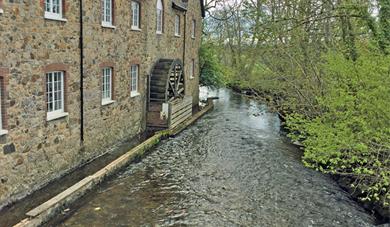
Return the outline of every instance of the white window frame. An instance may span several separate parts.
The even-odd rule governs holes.
[[[51,71],[53,72],[48,72],[45,74],[46,80],[46,96],[47,104],[46,102],[47,115],[47,119],[48,121],[64,117],[68,115],[69,114],[65,112],[65,89],[64,91],[65,87],[64,85],[65,81],[65,72],[61,71]],[[55,93],[59,93],[56,97]]]
[[[63,9],[62,0],[45,0],[44,5],[45,11],[44,18],[47,19],[56,20],[65,21],[67,20],[63,18]],[[57,2],[56,4],[56,6],[58,2],[58,12],[55,12],[54,7],[54,3]]]
[[[113,89],[112,91],[113,85],[112,81],[113,77],[113,68],[111,67],[106,67],[102,69],[102,85],[101,89],[102,93],[101,100],[102,105],[106,105],[112,103],[113,103],[112,97]]]
[[[163,17],[164,11],[162,1],[163,0],[157,0],[157,4],[156,17],[156,33],[158,34],[162,34],[163,32],[163,26],[164,15]]]
[[[137,1],[133,1],[131,2],[132,12],[132,22],[131,29],[134,30],[140,30],[140,12],[140,3]]]
[[[191,34],[192,32],[191,36],[194,40],[195,39],[196,29],[196,21],[194,18],[192,21],[192,27]]]
[[[134,97],[140,95],[139,90],[139,65],[135,64],[136,65],[132,65],[130,69],[130,80],[131,82],[130,87],[131,93],[131,97]]]
[[[113,26],[113,0],[102,0],[102,26],[105,27],[111,28],[115,28],[115,26]],[[107,7],[108,6],[110,7]]]
[[[191,62],[190,75],[190,79],[194,79],[195,73],[195,59],[192,59]]]
[[[179,37],[181,36],[180,31],[181,20],[180,15],[176,14],[175,19],[175,36]]]

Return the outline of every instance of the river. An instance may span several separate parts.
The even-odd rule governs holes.
[[[218,96],[220,100],[215,100],[215,109],[176,137],[168,139],[152,150],[150,154],[138,162],[130,165],[73,205],[65,210],[54,220],[46,225],[75,226],[355,226],[374,226],[375,219],[362,208],[329,177],[304,167],[300,161],[301,151],[290,144],[280,132],[280,121],[276,114],[269,112],[266,105],[234,93],[226,89],[208,92],[202,88],[203,95]]]

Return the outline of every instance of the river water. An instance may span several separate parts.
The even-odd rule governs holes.
[[[280,132],[280,122],[277,115],[268,111],[266,105],[236,94],[225,88],[214,92],[202,91],[204,95],[221,97],[215,103],[215,109],[176,137],[164,141],[138,163],[133,163],[72,206],[66,209],[49,225],[72,226],[355,226],[372,226],[375,220],[343,191],[332,179],[327,176],[304,167],[300,161],[301,151],[290,144]]]

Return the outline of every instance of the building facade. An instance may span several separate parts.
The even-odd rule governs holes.
[[[183,62],[185,79],[185,93],[193,96],[193,106],[198,104],[199,81],[198,52],[201,38],[203,9],[202,0],[100,0],[96,1],[82,0],[0,0],[0,98],[1,102],[0,139],[0,207],[18,199],[39,188],[68,171],[97,156],[119,141],[131,138],[143,132],[146,128],[146,117],[148,94],[148,79],[156,62],[160,59],[179,59]]]

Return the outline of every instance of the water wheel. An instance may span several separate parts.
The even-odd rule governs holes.
[[[151,75],[150,80],[149,101],[152,103],[166,103],[175,99],[184,97],[185,83],[183,67],[181,60],[177,59],[160,59],[155,66]]]

